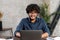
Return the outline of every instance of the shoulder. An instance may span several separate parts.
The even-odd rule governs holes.
[[[42,18],[37,18],[37,20],[42,21],[46,21]]]
[[[43,24],[46,23],[44,19],[42,18],[37,18],[39,20],[37,21]]]

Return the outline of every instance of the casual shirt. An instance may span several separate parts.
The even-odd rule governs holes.
[[[20,32],[22,30],[42,30],[44,32],[48,32],[46,33],[50,34],[50,32],[45,21],[43,20],[45,19],[40,18],[36,18],[36,20],[33,24],[30,19],[31,18],[23,18],[20,22],[16,29],[15,33],[18,32]]]

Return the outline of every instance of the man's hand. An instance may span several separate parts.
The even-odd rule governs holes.
[[[50,35],[47,33],[43,33],[42,36],[43,39],[45,39]]]
[[[20,32],[16,32],[16,37],[20,37],[19,38],[21,37]]]

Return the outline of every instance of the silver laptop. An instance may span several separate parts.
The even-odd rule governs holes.
[[[43,32],[41,31],[43,30],[23,30],[19,33],[21,33],[21,37],[20,40],[42,40],[41,36]]]

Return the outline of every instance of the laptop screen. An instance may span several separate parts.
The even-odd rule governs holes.
[[[19,39],[24,40],[41,40],[41,36],[43,32],[40,30],[23,30],[19,33],[21,33],[21,38]]]

